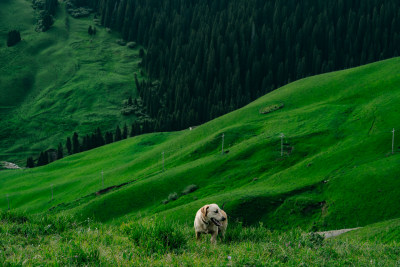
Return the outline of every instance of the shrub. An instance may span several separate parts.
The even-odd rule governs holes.
[[[165,205],[169,203],[169,200],[167,199],[165,199],[161,201],[163,205],[164,204]]]
[[[126,44],[126,42],[122,39],[117,39],[116,42],[118,45],[125,46]]]
[[[169,193],[168,200],[170,201],[174,201],[178,199],[179,197],[177,193],[175,192],[170,194]]]
[[[264,107],[259,110],[259,113],[262,114],[267,114],[272,112],[283,108],[284,106],[284,104],[282,103],[278,104],[276,104]]]
[[[16,30],[13,30],[9,32],[8,33],[7,46],[10,47],[16,45],[19,41],[20,43],[21,39],[20,32]]]
[[[183,195],[186,195],[195,191],[198,189],[198,186],[194,184],[187,186],[182,192]]]
[[[128,48],[133,49],[136,47],[136,43],[134,42],[129,42],[126,44]]]
[[[52,16],[49,12],[44,10],[45,11],[40,11],[39,16],[39,21],[38,19],[36,30],[45,32],[46,31],[53,25],[54,21]]]

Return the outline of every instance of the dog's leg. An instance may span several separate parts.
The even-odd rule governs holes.
[[[201,233],[200,232],[196,232],[196,240],[200,240],[200,237]]]
[[[216,239],[218,234],[218,230],[215,231],[210,234],[212,234],[211,239],[211,243],[216,244],[217,239],[216,241]]]
[[[222,239],[223,238],[225,238],[225,229],[221,229],[220,233],[221,232]]]

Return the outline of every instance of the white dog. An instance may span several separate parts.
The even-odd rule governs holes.
[[[194,226],[197,240],[199,240],[201,234],[212,234],[211,240],[212,244],[216,242],[216,238],[219,232],[223,235],[221,236],[224,237],[228,222],[226,213],[216,204],[209,204],[211,205],[206,205],[197,211],[196,216],[194,222]]]

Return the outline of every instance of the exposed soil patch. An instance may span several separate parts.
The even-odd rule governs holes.
[[[356,228],[351,228],[347,229],[333,230],[329,231],[317,232],[316,233],[324,237],[325,239],[338,236],[347,232],[355,230],[362,228],[360,227]]]

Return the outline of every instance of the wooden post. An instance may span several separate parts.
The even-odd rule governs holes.
[[[223,155],[224,151],[224,134],[222,134],[222,148],[221,155]]]
[[[392,134],[393,132],[392,139],[392,154],[394,154],[394,138],[395,130],[393,127]]]
[[[102,189],[104,189],[104,174],[103,169],[101,173],[102,181]]]
[[[165,171],[164,158],[165,153],[163,150],[162,155],[162,171],[164,172]]]
[[[280,136],[281,138],[281,157],[283,157],[283,138],[285,137],[283,133],[282,132]]]

